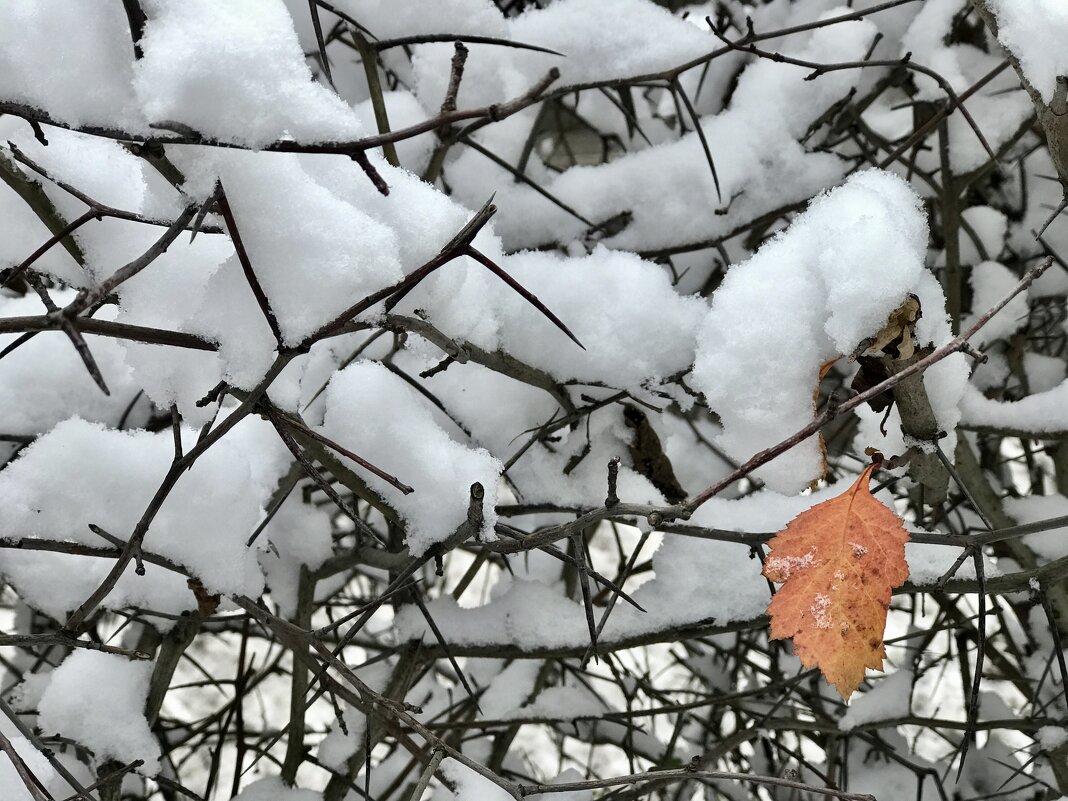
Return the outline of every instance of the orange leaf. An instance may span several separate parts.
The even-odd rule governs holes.
[[[769,544],[771,550],[764,563],[763,576],[782,585],[769,604],[772,639],[792,638],[796,653],[806,668],[818,666],[829,683],[833,684],[845,700],[862,682],[866,668],[881,669],[885,652],[883,636],[892,589],[902,584],[909,574],[903,548],[909,536],[897,515],[871,495],[868,484],[875,465],[870,465],[845,493],[815,506],[798,515]]]

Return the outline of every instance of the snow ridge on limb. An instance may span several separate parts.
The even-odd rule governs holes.
[[[700,333],[692,378],[725,426],[718,443],[732,456],[741,460],[786,437],[813,419],[811,394],[822,364],[838,356],[851,354],[862,341],[876,334],[910,293],[918,297],[923,311],[915,330],[921,344],[940,343],[951,333],[944,316],[945,298],[935,278],[924,266],[928,228],[919,198],[903,180],[889,173],[874,170],[857,173],[843,185],[817,198],[790,226],[746,261],[731,268],[715,296]],[[822,475],[822,459],[817,441],[811,439],[762,467],[755,473],[775,490],[795,492]],[[952,431],[958,415],[952,396],[963,391],[964,375],[948,375],[959,386],[944,393],[949,396],[938,412],[943,430]]]

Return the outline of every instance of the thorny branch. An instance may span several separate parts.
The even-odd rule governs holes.
[[[649,537],[715,539],[751,549],[755,558],[772,533],[695,525],[689,519],[713,496],[753,492],[759,468],[820,431],[827,437],[831,481],[850,474],[856,409],[954,353],[974,353],[968,343],[1007,303],[1066,257],[1040,238],[1041,254],[1007,247],[996,254],[1021,280],[962,333],[875,386],[842,400],[825,386],[820,414],[789,438],[731,467],[708,438],[702,401],[661,413],[686,425],[720,471],[708,487],[675,504],[633,503],[623,488],[642,462],[620,441],[605,468],[604,505],[524,503],[519,485],[498,504],[491,534],[474,489],[467,519],[451,539],[417,555],[404,545],[405,519],[362,479],[366,472],[401,493],[422,489],[359,457],[359,443],[335,442],[270,396],[285,368],[315,347],[366,338],[351,357],[370,354],[387,364],[408,336],[438,349],[445,359],[415,380],[433,403],[435,375],[473,364],[541,392],[555,409],[547,423],[518,435],[508,468],[556,452],[564,435],[580,437],[591,419],[641,405],[655,430],[661,406],[689,389],[686,370],[641,395],[632,388],[569,384],[507,352],[478,346],[402,305],[433,273],[468,258],[496,275],[576,343],[571,325],[473,244],[497,209],[489,202],[434,256],[397,282],[359,299],[300,343],[287,343],[222,188],[198,204],[179,192],[175,219],[161,220],[104,204],[11,145],[0,150],[0,179],[47,229],[48,237],[1,274],[11,293],[37,292],[45,312],[0,318],[0,335],[15,335],[0,359],[39,335],[65,332],[102,388],[107,386],[84,338],[101,337],[211,353],[220,347],[201,334],[95,318],[187,230],[229,237],[248,286],[278,346],[274,362],[251,392],[220,383],[205,401],[227,413],[185,444],[176,407],[152,411],[148,424],[175,430],[175,455],[133,529],[112,534],[93,528],[106,546],[4,531],[0,551],[42,551],[111,563],[106,579],[63,621],[35,615],[35,630],[0,634],[0,662],[8,677],[0,707],[17,731],[43,753],[72,797],[100,801],[136,766],[112,766],[87,788],[64,766],[65,759],[93,760],[61,738],[41,737],[9,703],[13,682],[53,667],[73,648],[154,661],[150,717],[166,768],[137,798],[216,798],[224,760],[236,794],[244,772],[277,762],[287,777],[325,776],[325,798],[364,797],[377,769],[393,771],[372,797],[416,800],[435,783],[456,789],[443,763],[448,756],[513,798],[615,788],[607,798],[691,798],[699,784],[707,797],[787,797],[786,792],[858,800],[871,797],[850,791],[850,770],[867,761],[900,767],[915,777],[917,797],[949,797],[954,791],[945,772],[908,753],[900,732],[961,756],[977,731],[1029,733],[1067,725],[1063,647],[1068,557],[1043,559],[1036,535],[1064,527],[1064,515],[1017,524],[1003,501],[1026,483],[1035,493],[1068,492],[1068,433],[989,427],[960,437],[955,490],[934,506],[895,476],[884,474],[885,491],[915,521],[914,543],[959,554],[958,564],[937,583],[908,583],[892,602],[902,633],[887,640],[896,665],[939,693],[994,687],[1020,701],[1030,717],[956,720],[930,707],[842,731],[839,708],[810,673],[795,673],[766,636],[766,618],[672,620],[635,634],[608,626],[622,605],[643,613],[636,586],[654,573]],[[511,101],[474,108],[456,108],[482,44],[557,55],[549,49],[498,37],[430,33],[382,39],[328,2],[309,3],[321,73],[331,86],[343,65],[330,46],[362,47],[365,78],[382,92],[402,85],[393,65],[419,44],[455,42],[448,87],[437,115],[392,131],[383,113],[377,134],[349,141],[269,143],[265,151],[351,156],[383,195],[390,181],[366,155],[421,136],[436,136],[432,177],[449,190],[450,154],[466,147],[483,155],[588,227],[590,243],[628,221],[592,218],[553,193],[527,164],[545,151],[546,172],[606,161],[622,149],[645,147],[641,124],[662,123],[664,137],[695,129],[717,192],[716,141],[706,138],[701,119],[729,101],[702,93],[709,71],[757,58],[803,67],[814,81],[836,70],[868,74],[806,134],[804,146],[836,154],[854,170],[873,164],[897,170],[936,193],[931,213],[936,245],[948,254],[941,275],[956,323],[966,308],[968,272],[958,242],[986,247],[962,211],[990,205],[1020,219],[1029,211],[1026,185],[1015,195],[1004,186],[1035,150],[1047,149],[1062,185],[1068,186],[1063,115],[1019,75],[1037,115],[1008,139],[988,140],[966,103],[1021,67],[1012,54],[961,92],[934,68],[899,55],[840,63],[812,62],[783,54],[792,37],[889,12],[912,1],[896,0],[766,32],[724,10],[708,27],[725,44],[663,71],[560,86],[556,67]],[[315,569],[304,571],[296,608],[283,613],[274,598],[235,597],[230,608],[198,609],[195,621],[151,609],[115,608],[107,601],[126,570],[195,579],[188,568],[154,551],[151,524],[183,476],[242,419],[258,413],[272,422],[294,463],[256,534],[291,496],[332,512],[333,553]],[[526,561],[553,575],[589,639],[532,645],[495,629],[456,639],[433,619],[444,598],[469,603]],[[739,215],[725,197],[729,226],[721,237],[650,251],[679,284],[704,269],[691,290],[710,297],[734,258],[758,247],[804,204]],[[124,266],[112,265],[65,307],[52,304],[45,257],[58,248],[83,269],[88,258],[79,235],[104,217],[164,229],[150,248]],[[207,138],[179,121],[143,130],[68,124],[40,107],[0,98],[0,113],[29,122],[39,142],[52,126],[124,142],[166,171],[166,152],[190,145],[244,149],[241,143]],[[991,394],[1017,400],[1027,354],[1064,360],[1064,295],[1033,297],[1021,336],[995,346],[1010,366]],[[910,130],[891,140],[876,132],[864,114],[885,93],[914,91],[915,74],[934,80],[946,98],[917,110]],[[525,716],[499,717],[485,700],[495,675],[523,668],[532,665]],[[1031,760],[1048,760],[1057,789],[1021,768],[1002,774],[1040,798],[1068,791],[1063,748],[1032,747]],[[955,176],[949,158],[948,120],[959,114],[987,155],[985,165]],[[519,735],[535,732],[555,745],[561,763],[584,771],[578,780],[547,784]],[[480,134],[508,118],[528,126],[530,142],[520,158],[498,156]],[[551,687],[584,693],[603,709],[566,718],[541,713],[535,704]],[[423,642],[396,642],[382,633],[406,609],[420,609],[434,635]],[[332,763],[315,750],[325,718],[335,733],[362,732],[344,760]],[[987,3],[975,0],[977,21],[963,11],[952,34],[997,47],[982,31],[997,24]],[[2,732],[0,748],[34,801],[52,798]],[[199,686],[214,687],[219,701],[194,713],[164,701]],[[211,674],[198,661],[210,647],[235,653],[234,679]],[[253,711],[270,686],[292,687],[286,717]],[[137,2],[123,2],[137,58],[146,17]],[[588,110],[607,95],[629,140]],[[32,445],[38,433],[11,432],[0,438],[17,450]],[[603,147],[595,157],[575,148],[579,130]],[[593,763],[605,753],[633,769],[602,771]],[[81,203],[72,219],[64,218],[54,192]],[[1033,632],[1035,610],[1044,613],[1051,637]],[[207,780],[193,766],[201,753],[211,753]],[[934,167],[918,155],[941,148],[945,157]],[[379,691],[364,677],[378,670],[387,676]],[[376,340],[395,342],[389,356],[373,349]],[[1046,661],[1037,685],[1029,672],[1037,659]],[[975,578],[955,571],[967,562],[976,565]],[[1057,224],[1062,204],[1036,233]],[[1005,560],[984,576],[984,559]]]

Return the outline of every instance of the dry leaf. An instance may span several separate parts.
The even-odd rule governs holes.
[[[916,345],[914,334],[915,324],[922,314],[919,299],[910,293],[902,305],[889,314],[886,324],[873,340],[869,350],[875,352],[883,352],[900,359],[908,359],[915,353]]]
[[[922,315],[921,304],[915,295],[910,294],[902,305],[890,313],[884,326],[875,336],[864,341],[852,356],[859,362],[860,368],[851,385],[857,393],[863,392],[887,379],[890,375],[884,357],[902,360],[911,359],[916,353],[915,324]],[[876,412],[886,411],[895,401],[895,393],[891,390],[868,401],[868,405]]]
[[[762,575],[782,585],[769,605],[772,639],[792,638],[797,655],[806,668],[818,666],[828,682],[834,685],[845,700],[862,682],[866,668],[881,669],[885,652],[883,636],[892,589],[902,584],[909,574],[903,547],[909,537],[897,515],[871,495],[868,484],[875,465],[869,466],[845,493],[806,510],[770,541]]]
[[[817,381],[813,394],[813,409],[814,413],[818,411],[818,407],[820,391],[820,384],[829,372],[832,367],[841,357],[837,356],[824,362],[819,368]],[[826,477],[827,471],[827,456],[825,440],[821,430],[817,435],[821,461],[820,474],[810,482],[809,488],[814,490],[820,482]]]
[[[629,449],[633,469],[648,479],[664,496],[669,503],[678,503],[687,498],[688,494],[681,486],[673,470],[672,464],[665,452],[660,439],[645,413],[637,407],[630,404],[623,404],[623,417],[625,425],[633,431]]]

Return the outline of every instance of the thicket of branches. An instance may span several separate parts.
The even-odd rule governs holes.
[[[68,6],[0,10],[0,66],[23,77],[0,79],[4,219],[0,440],[0,768],[15,798],[113,800],[426,798],[1055,798],[1068,794],[1068,415],[1055,398],[1031,415],[958,413],[955,432],[941,429],[918,377],[926,366],[957,358],[980,396],[994,403],[1053,393],[1064,379],[1068,269],[1058,204],[1068,183],[1063,79],[1051,101],[998,41],[996,3],[893,0],[847,7],[812,0],[730,1],[671,9],[707,42],[703,54],[656,70],[570,80],[551,39],[526,42],[471,29],[376,31],[374,19],[416,14],[377,3],[287,3],[318,90],[361,104],[377,130],[348,138],[301,132],[264,138],[254,104],[285,104],[287,95],[253,99],[249,119],[209,125],[219,99],[187,98],[203,115],[112,120],[33,100],[30,89],[54,80],[12,60],[46,20],[62,32]],[[694,332],[727,275],[788,227],[818,193],[870,168],[896,173],[912,187],[927,213],[927,266],[942,286],[950,334],[910,373],[894,358],[866,365],[866,384],[850,353],[812,378],[796,433],[738,453],[718,440],[727,415],[694,374],[703,343],[672,353],[675,326]],[[826,472],[794,478],[832,495],[868,463],[865,440],[894,398],[906,449],[875,475],[885,501],[907,520],[937,574],[913,577],[893,598],[887,632],[888,678],[874,676],[848,708],[814,670],[801,670],[788,645],[768,639],[767,617],[730,606],[774,530],[807,505],[805,493],[784,490],[760,470],[822,435]],[[331,277],[300,276],[301,239],[279,257],[288,267],[264,266],[286,212],[289,165],[325,165],[315,179],[369,214],[389,219],[403,255],[398,273],[378,272],[352,297],[337,298]],[[165,203],[132,208],[97,192],[110,166],[79,167],[58,149],[121,148]],[[211,526],[214,518],[244,529],[230,532],[256,574],[230,583],[209,572],[241,557],[210,539],[160,548],[158,526]],[[124,61],[151,61],[166,3],[123,1]],[[729,131],[756,152],[751,166],[714,123],[731,109],[762,106],[768,120],[786,118],[795,153],[741,125]],[[184,294],[194,275],[184,249],[217,242],[233,281],[206,284],[209,302]],[[759,317],[734,343],[754,375],[780,368],[768,333],[766,365],[755,339],[781,322]],[[597,23],[583,36],[630,26],[638,0],[585,5]],[[109,683],[126,683],[159,756],[140,757],[126,699]],[[495,1],[501,24],[560,4]],[[334,217],[299,219],[308,241],[342,236]],[[789,109],[771,89],[788,79],[816,89]],[[419,65],[436,52],[441,105],[428,109],[426,68]],[[662,30],[635,31],[634,46],[673,54]],[[517,60],[506,99],[478,85]],[[230,493],[271,485],[252,499],[253,519],[229,522],[243,499]],[[580,258],[605,259],[606,271],[568,284]],[[620,283],[643,258],[661,284]],[[139,511],[122,530],[102,523],[104,509]],[[834,60],[835,41],[863,41],[859,59]],[[604,359],[605,369],[557,367],[555,360]],[[146,305],[136,287],[168,271]],[[447,213],[410,187],[419,182],[443,198]],[[748,519],[710,499],[750,504]],[[670,542],[683,549],[673,562],[655,562]],[[89,424],[144,438],[111,440]],[[362,389],[375,397],[357,406],[341,404]],[[91,590],[66,604],[80,575]],[[230,308],[225,292],[241,292],[246,306]]]

